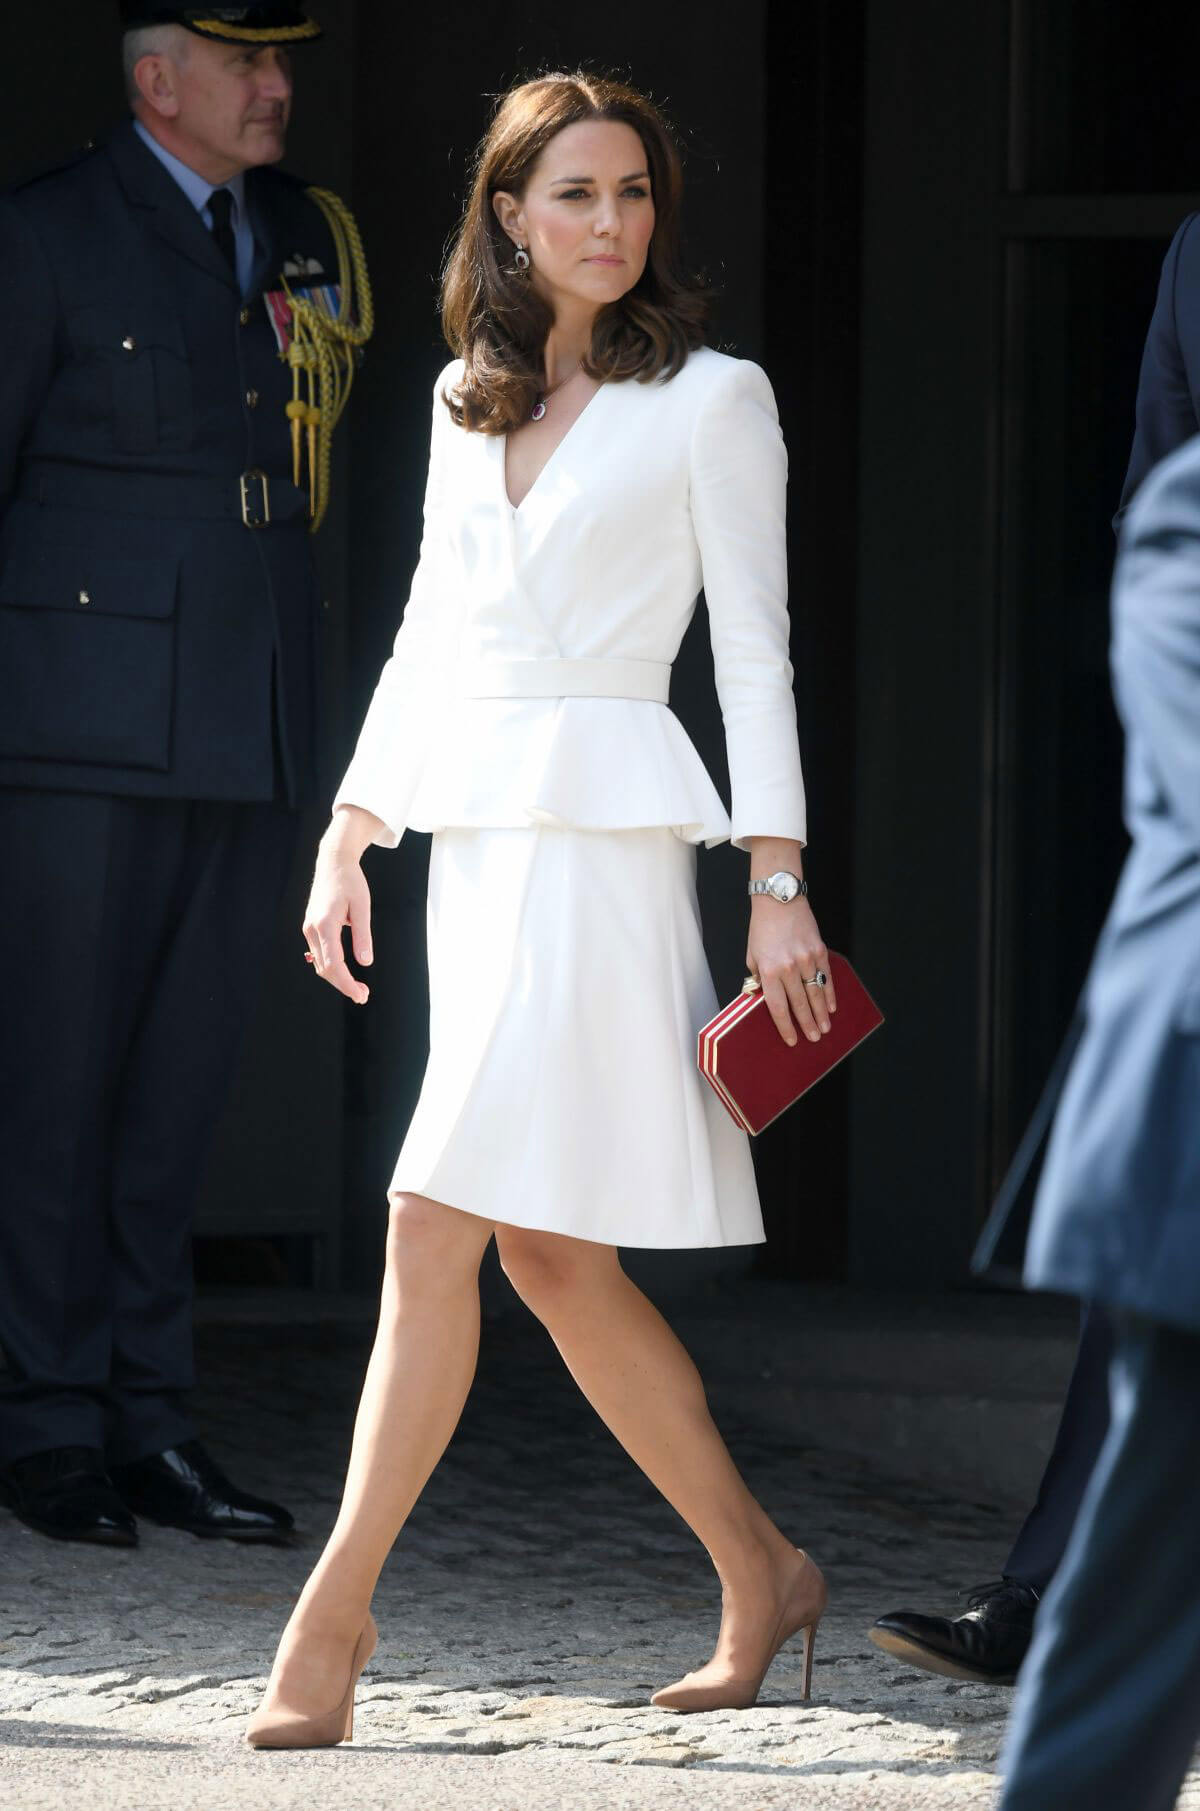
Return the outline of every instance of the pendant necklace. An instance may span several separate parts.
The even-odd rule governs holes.
[[[554,385],[537,396],[531,415],[531,421],[538,422],[543,419],[547,412],[547,405],[550,398],[577,374],[582,365],[578,364]]]

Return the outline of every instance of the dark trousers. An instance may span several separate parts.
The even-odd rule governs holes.
[[[192,1432],[185,1396],[192,1384],[191,1225],[202,1167],[276,914],[294,843],[296,815],[275,804],[228,804],[0,790],[0,832],[13,908],[0,1041],[0,1334],[7,1370],[0,1373],[0,1462],[65,1444],[104,1448],[114,1464],[175,1444]]]
[[[1113,1346],[1113,1327],[1107,1310],[1092,1303],[1084,1308],[1079,1345],[1053,1450],[1043,1474],[1036,1503],[1024,1523],[1003,1572],[1044,1594],[1064,1555],[1090,1479],[1109,1428],[1109,1370]]]
[[[1124,1316],[1118,1322],[1110,1377],[1112,1422],[1062,1565],[1039,1613],[1034,1641],[1023,1671],[1001,1768],[1008,1776],[999,1811],[1164,1811],[1174,1804],[1200,1732],[1200,1514],[1197,1509],[1195,1456],[1200,1435],[1200,1335]]]

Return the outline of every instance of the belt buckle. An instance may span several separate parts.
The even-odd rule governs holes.
[[[267,474],[259,468],[252,468],[241,474],[239,481],[242,519],[244,525],[250,528],[258,528],[269,524],[271,520]],[[260,495],[256,495],[251,487],[256,484],[261,487]]]

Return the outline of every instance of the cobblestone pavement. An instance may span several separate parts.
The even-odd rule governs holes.
[[[1012,1517],[994,1508],[971,1514],[920,1486],[881,1485],[851,1460],[773,1446],[747,1428],[725,1427],[740,1464],[778,1522],[826,1568],[833,1600],[817,1644],[813,1703],[797,1705],[798,1655],[780,1657],[755,1710],[681,1718],[647,1705],[650,1690],[708,1656],[717,1621],[717,1594],[705,1557],[573,1391],[542,1331],[517,1318],[487,1328],[482,1368],[462,1426],[390,1562],[375,1603],[382,1641],[361,1688],[354,1749],[299,1755],[255,1755],[241,1745],[242,1723],[257,1699],[281,1625],[333,1513],[366,1343],[363,1331],[206,1329],[201,1339],[202,1415],[211,1443],[238,1479],[285,1499],[302,1521],[303,1541],[289,1549],[243,1549],[146,1526],[140,1549],[126,1553],[51,1544],[0,1516],[0,1802],[13,1811],[98,1807],[103,1811],[317,1806],[617,1811],[862,1807],[874,1811],[989,1807],[1008,1692],[928,1677],[881,1659],[864,1636],[874,1616],[901,1603],[932,1604],[994,1572]],[[714,1406],[721,1420],[719,1368],[708,1362]],[[1200,1781],[1180,1801],[1200,1811]]]

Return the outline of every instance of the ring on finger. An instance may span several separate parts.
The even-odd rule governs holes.
[[[824,987],[828,984],[829,977],[826,972],[822,969],[818,969],[813,977],[804,979],[804,986],[809,987],[815,986]]]

